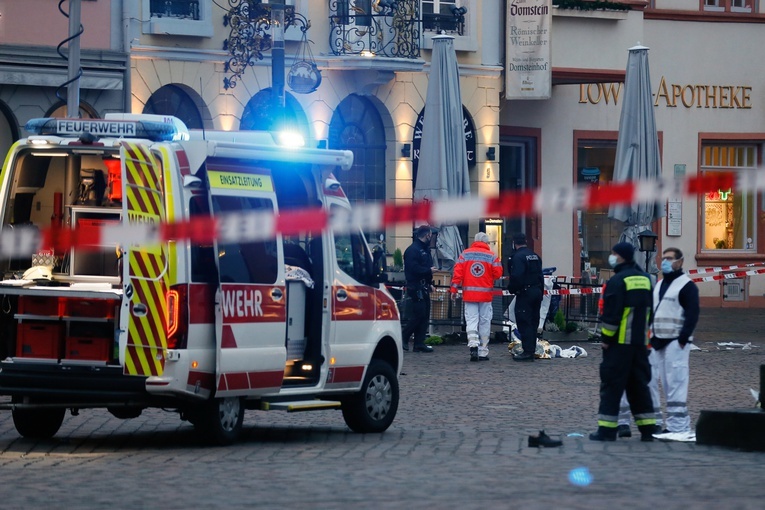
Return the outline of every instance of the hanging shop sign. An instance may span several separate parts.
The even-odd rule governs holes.
[[[303,30],[303,36],[293,63],[287,75],[287,84],[293,92],[301,94],[308,94],[317,90],[322,81],[321,74],[313,57],[307,37],[307,32]]]
[[[525,2],[508,2],[507,11],[506,63],[505,68],[505,99],[547,99],[551,97],[552,83],[551,40],[552,14],[552,0],[529,0]]]

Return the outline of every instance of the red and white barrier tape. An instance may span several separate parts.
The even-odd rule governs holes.
[[[765,171],[733,173],[718,172],[713,174],[690,176],[683,180],[669,179],[616,183],[502,193],[495,197],[466,197],[408,204],[360,203],[352,212],[343,212],[330,216],[325,209],[307,209],[281,212],[277,217],[270,213],[249,211],[210,217],[193,218],[187,221],[157,225],[145,223],[124,225],[106,225],[96,229],[47,228],[40,233],[33,227],[5,228],[0,234],[0,257],[19,257],[34,254],[41,246],[54,249],[56,253],[65,253],[73,246],[82,247],[102,245],[153,245],[174,240],[189,240],[195,243],[209,243],[216,239],[222,243],[247,242],[270,239],[278,233],[295,234],[302,232],[319,232],[328,228],[343,233],[358,229],[374,231],[397,224],[428,223],[434,225],[461,223],[486,218],[511,218],[530,215],[571,212],[578,209],[592,209],[619,204],[663,202],[672,197],[696,195],[729,188],[746,193],[765,190]]]
[[[761,267],[765,266],[765,263],[750,263],[752,264],[738,265],[724,266],[704,268],[692,269],[687,271],[688,275],[702,274],[713,273],[719,273],[728,271],[732,271],[740,269],[744,269],[754,267]]]
[[[717,281],[721,280],[728,279],[742,278],[748,276],[765,274],[765,268],[762,268],[745,271],[739,271],[726,273],[722,273],[710,276],[696,277],[690,278],[694,282],[700,282]]]

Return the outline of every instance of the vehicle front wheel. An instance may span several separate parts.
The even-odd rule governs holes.
[[[349,428],[355,432],[364,433],[379,433],[385,431],[391,424],[396,414],[399,401],[399,387],[395,372],[389,364],[380,360],[372,360],[368,368],[361,390],[356,394],[346,398],[342,402],[342,411],[344,419]]]
[[[206,403],[192,422],[197,430],[205,440],[217,445],[231,445],[241,437],[245,409],[241,398],[237,397],[214,398]]]
[[[52,437],[57,433],[61,426],[65,415],[66,409],[62,408],[46,408],[42,409],[12,409],[12,418],[17,431],[22,437],[33,439],[48,439]]]

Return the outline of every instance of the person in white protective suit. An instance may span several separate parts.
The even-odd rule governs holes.
[[[656,285],[654,291],[654,313],[651,328],[652,335],[651,344],[657,357],[658,370],[666,402],[665,428],[662,434],[655,435],[658,439],[685,440],[693,436],[687,404],[689,377],[689,356],[693,339],[692,335],[699,319],[699,292],[697,286],[682,270],[683,254],[679,248],[668,248],[663,251],[661,265],[663,277]]]
[[[654,288],[654,312],[651,327],[651,342],[652,351],[649,359],[652,370],[652,379],[649,385],[656,413],[657,427],[661,432],[654,435],[658,439],[685,441],[694,439],[687,404],[689,377],[689,356],[693,339],[692,334],[697,324],[699,315],[699,295],[698,288],[682,270],[683,258],[682,250],[676,248],[668,248],[663,251],[661,266],[663,277]],[[619,437],[630,437],[629,416],[624,416],[620,408],[619,421]],[[666,413],[665,428],[661,431],[662,416],[659,389],[660,380],[666,402]],[[629,409],[623,396],[622,405]]]

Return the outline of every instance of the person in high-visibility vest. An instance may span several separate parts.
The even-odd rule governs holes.
[[[687,402],[689,375],[689,356],[693,339],[692,335],[699,318],[699,292],[697,286],[682,270],[683,254],[679,248],[666,248],[662,255],[661,269],[663,276],[654,289],[654,313],[651,327],[652,335],[651,343],[655,351],[653,355],[657,357],[657,366],[666,402],[666,433],[693,436]],[[679,437],[668,437],[665,439],[682,439]]]

